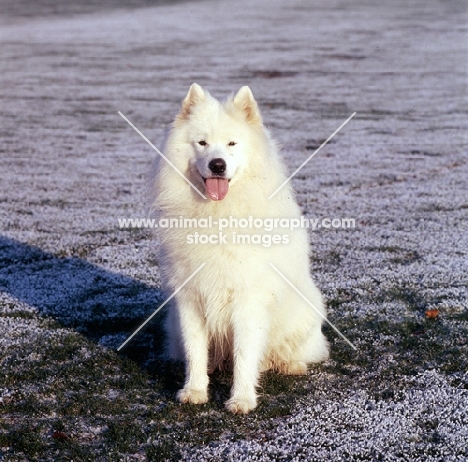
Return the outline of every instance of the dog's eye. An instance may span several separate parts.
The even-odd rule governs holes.
[[[237,143],[233,141],[232,141],[228,143],[228,146],[235,146]]]
[[[207,146],[207,142],[204,140],[202,140],[197,143],[201,146]]]

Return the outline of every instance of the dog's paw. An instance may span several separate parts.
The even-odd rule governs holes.
[[[225,404],[226,409],[235,414],[247,414],[257,406],[257,403],[255,398],[250,399],[241,397],[239,398],[235,397],[231,397]]]
[[[294,362],[287,363],[285,367],[285,374],[290,375],[303,375],[307,373],[307,365],[305,362],[297,361],[292,361]]]
[[[178,401],[184,404],[188,403],[195,404],[205,404],[208,400],[208,394],[206,390],[202,390],[188,389],[184,388],[178,391],[177,396]]]

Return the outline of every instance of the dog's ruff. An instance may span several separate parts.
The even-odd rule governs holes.
[[[219,228],[159,228],[161,270],[164,289],[168,295],[176,290],[205,262],[205,266],[175,297],[167,315],[168,351],[171,358],[184,361],[186,366],[185,384],[177,396],[180,402],[199,404],[208,401],[208,372],[230,365],[233,370],[233,386],[226,407],[234,413],[247,413],[257,406],[257,388],[260,372],[272,369],[285,374],[305,374],[309,363],[328,359],[329,347],[320,329],[325,313],[320,293],[309,276],[309,248],[306,229],[299,228],[292,231],[278,227],[267,231],[262,228],[231,228],[223,230],[227,242],[218,242]],[[223,103],[218,102],[197,84],[192,84],[165,142],[164,154],[173,166],[160,158],[157,163],[153,180],[153,209],[158,218],[219,218],[298,219],[301,215],[289,182],[270,199],[267,198],[288,178],[275,143],[265,128],[256,102],[249,88],[243,86],[237,94]],[[267,246],[261,243],[233,242],[234,236],[243,235],[265,239],[268,234],[282,236],[281,241]],[[271,262],[311,303],[315,309],[308,304],[270,267]],[[189,239],[196,231],[212,238],[214,243],[197,243]],[[207,199],[202,198],[175,170],[174,165]]]

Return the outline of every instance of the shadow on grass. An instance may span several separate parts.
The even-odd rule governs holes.
[[[37,309],[40,315],[50,316],[66,327],[71,327],[92,340],[114,350],[154,311],[164,298],[160,289],[150,286],[126,276],[108,271],[79,258],[61,258],[38,248],[0,235],[0,290],[12,297]],[[151,359],[162,355],[164,336],[162,326],[162,312],[123,350],[123,354],[141,364],[150,363]],[[21,316],[21,311],[15,310],[15,316]]]

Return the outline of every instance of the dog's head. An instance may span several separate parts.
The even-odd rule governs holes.
[[[235,183],[247,166],[247,155],[252,146],[252,137],[262,126],[262,121],[257,104],[249,87],[245,86],[240,89],[238,93],[222,104],[201,88],[198,84],[194,83],[190,88],[182,104],[181,110],[174,123],[176,129],[183,129],[185,136],[184,142],[190,145],[191,155],[189,159],[189,171],[197,183],[203,182],[207,194],[212,200],[216,201],[224,199],[228,192],[231,185]]]

